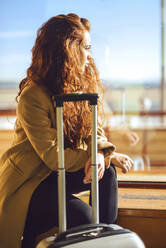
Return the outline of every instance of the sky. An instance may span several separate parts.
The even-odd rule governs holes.
[[[0,7],[1,12],[0,19],[0,81],[10,81],[17,82],[26,76],[26,71],[30,64],[31,60],[31,50],[35,41],[37,29],[46,21],[51,17],[60,14],[75,13],[88,19],[91,23],[92,55],[94,58],[100,74],[100,78],[114,81],[137,82],[151,81],[158,82],[160,77],[160,0],[86,0],[82,1],[74,0],[27,0],[0,0]]]

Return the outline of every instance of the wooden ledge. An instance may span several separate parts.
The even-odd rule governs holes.
[[[155,211],[160,212],[166,211],[166,190],[164,189],[155,189],[127,188],[119,188],[118,197],[118,203],[119,209],[129,209],[129,210],[133,209],[143,211],[143,210],[147,212],[146,213],[151,210]]]
[[[118,211],[118,215],[121,216],[136,217],[153,218],[161,218],[163,219],[164,217],[166,222],[166,210],[149,209],[131,209],[123,208],[119,208]]]

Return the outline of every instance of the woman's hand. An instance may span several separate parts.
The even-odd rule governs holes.
[[[105,168],[104,156],[103,152],[98,152],[97,157],[98,173],[98,180],[101,180],[104,174]],[[87,184],[91,182],[92,178],[92,173],[91,158],[89,158],[85,165],[85,170],[84,168],[85,176],[83,180],[84,183]]]
[[[115,152],[111,157],[111,163],[112,163],[116,166],[120,168],[121,168],[122,172],[125,173],[129,172],[133,165],[133,160],[131,158],[124,154],[118,153]]]

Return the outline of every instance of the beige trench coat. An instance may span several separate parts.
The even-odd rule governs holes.
[[[44,88],[33,83],[32,83],[24,89],[20,97],[17,109],[17,119],[16,123],[14,141],[10,149],[3,154],[0,160],[0,247],[5,248],[21,248],[21,239],[23,232],[28,206],[32,193],[42,180],[43,180],[53,171],[57,169],[57,142],[56,123],[55,108],[54,110],[52,99],[48,93]],[[90,140],[84,145],[75,150],[69,148],[65,149],[65,166],[68,171],[72,172],[84,167],[85,163],[90,155]],[[98,148],[103,150],[107,157],[115,149],[113,145],[109,143],[103,133],[102,129],[98,129]]]

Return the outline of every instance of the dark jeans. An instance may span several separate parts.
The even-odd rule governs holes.
[[[58,219],[57,178],[57,172],[51,172],[53,173],[49,176],[42,182],[40,184],[34,192],[31,199],[28,212],[24,230],[24,238],[22,242],[22,248],[33,248],[36,236],[42,233],[46,232],[53,227],[58,225]],[[90,200],[91,198],[91,184],[83,184],[84,173],[83,169],[73,173],[66,172],[66,192],[67,222],[67,229],[79,225],[91,223],[91,206],[87,204],[73,195],[74,194],[86,190],[90,190]],[[106,169],[103,178],[99,182],[99,203],[100,223],[115,223],[117,218],[117,183],[116,172],[112,164],[109,169]]]

